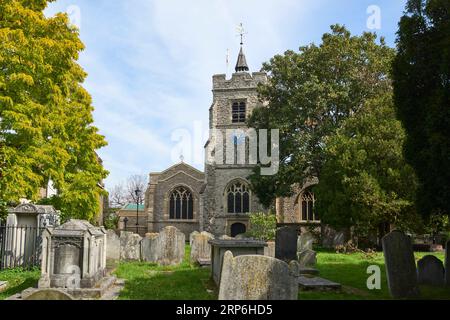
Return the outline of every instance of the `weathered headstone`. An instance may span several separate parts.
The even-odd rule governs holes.
[[[274,259],[275,255],[275,242],[273,241],[267,241],[267,247],[264,248],[264,255],[266,256],[273,257]]]
[[[382,240],[383,249],[386,268],[388,286],[391,296],[395,298],[404,298],[415,297],[419,295],[419,290],[417,282],[417,274],[411,240],[408,236],[401,232],[396,230],[386,235]]]
[[[190,259],[191,263],[199,263],[204,264],[208,261],[211,262],[211,246],[208,242],[209,240],[214,239],[213,235],[207,232],[202,232],[197,234],[193,235],[192,243],[191,244],[191,248]]]
[[[314,237],[312,233],[308,232],[303,232],[305,233],[301,233],[298,237],[297,244],[297,252],[300,252],[304,250],[312,250],[313,248]]]
[[[418,283],[423,284],[434,286],[444,286],[444,277],[445,273],[443,264],[441,260],[436,257],[432,255],[427,255],[418,261],[417,265]]]
[[[179,230],[175,227],[171,226],[166,226],[168,227],[163,228],[159,234],[157,241],[158,251],[158,263],[162,265],[173,265],[181,263],[183,260],[185,252],[185,234]]]
[[[277,229],[276,233],[275,248],[275,258],[285,261],[291,261],[297,259],[297,230],[292,227],[284,227]]]
[[[446,243],[445,252],[445,282],[446,286],[450,287],[450,241],[449,239]]]
[[[140,243],[142,239],[140,235],[135,233],[126,231],[122,231],[120,234],[120,260],[140,260]]]
[[[156,263],[158,262],[159,255],[158,254],[159,252],[157,243],[159,234],[157,233],[146,233],[145,237],[142,239],[140,244],[141,246],[141,260],[149,262]]]
[[[212,248],[211,265],[212,277],[216,284],[219,284],[221,276],[222,267],[223,259],[225,252],[230,251],[234,256],[245,255],[264,255],[264,248],[268,245],[264,241],[249,239],[232,239],[215,239],[209,240],[209,244],[210,244]]]
[[[196,231],[192,231],[194,232],[190,233],[189,238],[190,245],[192,246],[193,237],[201,232]]]
[[[72,219],[62,225],[55,228],[47,228],[43,233],[42,250],[41,276],[38,284],[39,288],[70,288],[74,289],[83,288],[93,288],[105,276],[106,270],[106,230],[102,227],[100,228],[92,226],[88,221]]]
[[[107,230],[107,238],[106,255],[107,259],[115,260],[119,260],[120,258],[120,239],[119,237],[114,230]]]
[[[289,265],[285,262],[274,258],[261,255],[243,255],[234,257],[230,251],[227,251],[224,256],[219,292],[219,300],[298,300],[298,285],[297,280],[299,267],[297,261],[292,261]]]
[[[306,249],[300,252],[298,252],[298,260],[300,267],[313,268],[315,267],[317,262],[316,253],[315,251]]]

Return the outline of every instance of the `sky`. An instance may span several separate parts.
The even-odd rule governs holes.
[[[212,102],[212,74],[225,74],[230,77],[237,59],[240,39],[237,33],[237,26],[242,23],[246,33],[244,37],[244,51],[251,71],[259,71],[263,63],[275,55],[312,43],[320,44],[322,35],[330,30],[330,25],[338,23],[345,25],[355,36],[369,30],[385,37],[388,45],[394,47],[398,22],[403,12],[407,0],[194,0],[57,0],[49,5],[45,12],[48,17],[58,12],[66,12],[74,25],[78,26],[85,49],[80,55],[79,63],[88,74],[84,86],[92,96],[94,109],[94,124],[106,138],[109,145],[97,151],[110,175],[104,180],[107,189],[126,180],[131,175],[147,175],[151,172],[161,171],[180,161],[181,154],[184,161],[199,169],[204,170],[203,146],[207,139],[208,127],[208,110]]]

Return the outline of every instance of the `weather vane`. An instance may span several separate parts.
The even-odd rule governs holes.
[[[243,44],[243,36],[248,33],[244,31],[243,25],[241,22],[237,27],[236,29],[238,34],[238,37],[239,35],[241,40],[240,43],[242,46]]]

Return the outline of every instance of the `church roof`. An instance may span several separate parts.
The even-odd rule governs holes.
[[[236,73],[237,72],[248,71],[249,69],[248,65],[247,64],[245,54],[244,54],[242,46],[241,46],[237,61],[235,68]]]

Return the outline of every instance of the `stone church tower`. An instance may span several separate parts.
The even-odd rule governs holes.
[[[249,182],[246,178],[251,174],[254,164],[249,164],[249,143],[250,139],[247,130],[246,121],[255,108],[262,107],[262,103],[257,96],[257,84],[267,82],[267,75],[263,72],[256,72],[250,73],[241,43],[241,47],[236,64],[235,70],[230,79],[226,79],[226,74],[213,75],[212,80],[213,101],[209,111],[209,138],[205,146],[205,185],[201,196],[202,208],[201,216],[202,216],[201,228],[216,235],[226,235],[233,236],[245,232],[248,228],[248,213],[262,211],[263,209],[256,196],[251,192]]]

